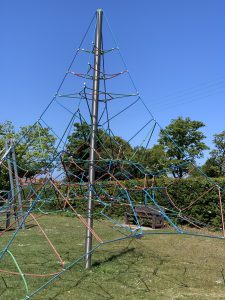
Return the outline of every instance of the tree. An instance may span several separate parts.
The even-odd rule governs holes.
[[[8,121],[5,122],[0,124],[0,151],[1,155],[0,158],[1,160],[5,152],[5,144],[6,140],[15,136],[15,130],[13,125],[12,122]],[[8,190],[9,188],[9,179],[8,172],[7,168],[2,165],[0,167],[0,190]]]
[[[214,148],[210,153],[210,157],[205,163],[203,166],[203,170],[208,176],[213,177],[217,177],[224,176],[225,174],[225,131],[221,131],[223,132],[214,135],[213,142],[215,146],[215,150]]]
[[[56,137],[50,133],[50,128],[46,127],[42,127],[39,123],[36,123],[32,126],[25,126],[20,128],[19,132],[15,135],[16,139],[15,144],[15,150],[16,152],[19,176],[24,176],[24,175],[28,178],[33,176],[37,174],[41,174],[44,172],[51,170],[54,166],[54,162],[56,153],[55,145]]]
[[[54,146],[56,139],[50,132],[50,128],[44,128],[38,123],[36,123],[32,126],[25,126],[20,128],[18,132],[15,131],[13,124],[9,121],[0,124],[0,143],[1,155],[3,156],[5,152],[5,144],[6,140],[13,138],[14,142],[18,169],[18,173],[20,177],[26,175],[26,177],[31,177],[36,174],[40,174],[46,169],[50,170],[53,165],[53,156],[55,152],[55,148]],[[9,186],[8,181],[8,174],[7,167],[2,166],[0,170],[1,182],[4,176],[4,187]]]
[[[113,136],[103,129],[99,128],[97,132],[96,153],[96,178],[98,178],[109,171],[119,178],[122,178],[122,173],[129,172],[129,168],[124,161],[132,152],[132,148],[128,142],[118,136]],[[66,150],[63,156],[63,163],[67,173],[67,177],[71,180],[78,180],[83,179],[81,180],[88,181],[89,157],[90,126],[85,122],[81,124],[79,123],[74,123],[74,130],[72,134],[68,137],[68,143],[66,147]]]
[[[167,154],[169,161],[169,167],[171,168],[173,176],[181,178],[185,174],[188,172],[188,161],[203,157],[203,151],[209,148],[207,146],[203,141],[205,137],[203,133],[199,129],[205,126],[203,122],[199,121],[193,121],[188,117],[184,119],[181,117],[176,118],[178,119],[173,119],[169,125],[165,127],[165,130],[160,130],[160,136],[158,141],[160,145],[162,145],[164,150]]]
[[[15,129],[12,123],[13,122],[8,121],[4,121],[6,122],[0,124],[0,138],[1,148],[4,144],[3,142],[7,139],[13,137],[15,134]]]
[[[168,159],[162,145],[154,145],[153,147],[149,149],[147,147],[147,149],[143,147],[135,147],[134,150],[135,154],[134,159],[138,164],[142,165],[147,173],[153,173],[151,174],[157,173],[167,167],[168,161]],[[137,172],[137,177],[141,176]]]

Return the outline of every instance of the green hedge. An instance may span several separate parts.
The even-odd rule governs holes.
[[[154,197],[159,204],[160,205],[167,208],[170,213],[171,218],[176,222],[180,224],[185,223],[181,218],[177,217],[177,211],[173,206],[162,187],[167,187],[168,193],[170,197],[177,207],[181,209],[187,207],[194,201],[199,198],[197,202],[189,208],[182,212],[184,215],[189,216],[206,224],[217,227],[221,227],[221,216],[219,202],[218,190],[216,187],[202,197],[200,197],[213,186],[213,183],[206,179],[201,177],[195,177],[183,179],[177,179],[163,177],[156,179],[156,186],[160,189],[154,189]],[[123,217],[125,212],[128,208],[129,200],[128,202],[126,192],[122,189],[114,184],[110,184],[106,182],[102,182],[95,188],[97,189],[96,193],[102,195],[101,200],[108,204],[104,211],[109,217]],[[85,187],[82,191],[78,188],[74,188],[71,192],[71,203],[79,213],[85,214],[87,202],[85,197],[77,197],[77,195],[87,194],[87,188]],[[46,187],[45,191],[42,194],[42,198],[47,198],[50,200],[42,208],[53,210],[59,209],[60,206],[55,193],[52,188]],[[143,203],[145,194],[142,190],[138,191],[134,190],[130,192],[133,203]],[[129,190],[136,186],[140,186],[140,180],[131,180],[129,181],[123,181],[122,184]],[[95,201],[94,213],[96,217],[101,217],[100,213],[104,206]],[[221,187],[225,189],[225,178],[217,179],[217,182]],[[225,192],[221,191],[222,201],[225,209]],[[61,192],[66,196],[66,188],[61,188]],[[150,188],[149,192],[153,192]],[[152,185],[149,182],[149,187]],[[105,195],[102,194],[104,190]]]
[[[182,210],[182,214],[189,216],[206,224],[218,227],[222,226],[221,225],[221,214],[220,210],[218,189],[216,187],[209,191],[209,189],[213,187],[214,183],[210,182],[208,179],[200,177],[196,177],[194,178],[179,179],[165,178],[158,179],[157,184],[160,186],[166,186],[171,199],[178,208],[182,209],[188,206],[195,201],[197,201],[188,208],[183,211]],[[172,210],[176,210],[170,202],[166,195],[157,191],[156,195],[156,199],[160,205],[166,206],[168,208]],[[220,179],[217,179],[217,182],[221,188],[225,188],[225,179],[224,178]],[[225,194],[221,189],[221,193],[223,206],[225,206]],[[176,222],[182,223],[182,219],[178,218]]]

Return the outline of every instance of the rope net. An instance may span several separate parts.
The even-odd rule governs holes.
[[[10,190],[0,191],[0,234],[1,240],[0,273],[7,288],[2,293],[10,298],[10,289],[7,285],[7,280],[14,284],[21,299],[29,299],[45,288],[74,265],[82,268],[84,256],[84,242],[85,230],[88,226],[86,219],[86,212],[88,196],[89,143],[91,131],[91,111],[93,70],[93,48],[87,42],[93,26],[92,22],[69,67],[55,95],[36,123],[23,132],[22,138],[15,140],[13,145],[17,158],[18,175],[10,166],[16,162],[8,148],[1,151],[1,169],[6,171],[19,181],[19,185]],[[154,233],[168,233],[189,234],[221,238],[225,237],[223,203],[224,189],[203,174],[185,152],[185,149],[178,149],[184,157],[182,163],[163,166],[163,156],[160,161],[150,167],[143,164],[141,155],[153,147],[162,129],[146,106],[135,87],[115,41],[111,45],[108,37],[107,41],[103,40],[102,61],[100,76],[99,109],[96,155],[96,178],[93,186],[94,200],[93,216],[96,221],[94,228],[90,228],[94,240],[92,252],[96,252],[99,247],[119,241]],[[200,186],[198,192],[194,191],[187,203],[185,186],[182,178],[171,179],[172,175],[182,168],[184,178],[188,178],[194,170],[207,181],[207,190]],[[149,207],[164,219],[164,227],[153,231],[144,231],[142,226],[146,224],[146,211],[140,216],[135,208],[139,205]],[[209,205],[213,201],[214,211],[209,211]],[[63,237],[59,233],[57,227],[63,228]],[[58,215],[56,226],[51,222]],[[106,64],[111,59],[113,63]],[[168,138],[169,143],[174,143]],[[103,228],[108,230],[108,235]]]

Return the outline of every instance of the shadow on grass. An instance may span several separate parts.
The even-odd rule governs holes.
[[[97,261],[92,264],[93,267],[98,267],[106,263],[115,261],[117,258],[121,258],[122,256],[132,252],[134,252],[135,248],[133,247],[131,248],[127,248],[122,250],[116,254],[114,254],[103,260],[101,260]]]
[[[11,232],[16,230],[16,227],[12,227],[14,228],[10,228],[6,230],[6,228],[0,228],[0,232],[4,232],[3,231],[7,232]],[[25,229],[30,229],[38,226],[35,224],[28,224],[30,225],[25,225]]]

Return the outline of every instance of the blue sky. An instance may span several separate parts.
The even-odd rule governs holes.
[[[211,146],[212,135],[225,129],[224,105],[225,89],[225,2],[221,0],[124,0],[103,1],[41,0],[9,0],[1,2],[0,16],[1,48],[0,88],[1,109],[0,122],[11,120],[17,127],[33,123],[39,116],[54,94],[78,45],[96,9],[103,8],[136,86],[145,102],[162,126],[167,125],[171,119],[181,116],[203,121],[206,125],[204,131],[207,137],[206,142]],[[137,110],[137,118],[141,116]]]

